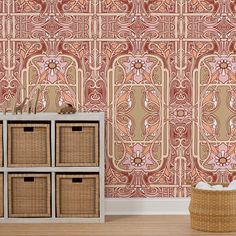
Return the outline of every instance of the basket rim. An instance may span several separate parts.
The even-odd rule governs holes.
[[[196,184],[192,184],[194,185],[191,185],[191,190],[196,191],[202,192],[206,192],[213,193],[211,192],[215,193],[218,192],[223,193],[221,192],[228,193],[235,193],[236,191],[236,189],[230,190],[215,190],[211,189],[213,190],[204,189],[200,189],[196,188]],[[211,186],[219,184],[224,185],[229,185],[229,183],[209,183]]]
[[[196,191],[203,192],[201,191],[213,193],[218,192],[222,192],[227,193],[225,192],[232,193],[236,192],[236,189],[232,190],[216,190],[200,189],[196,188],[197,183],[192,183],[192,182],[188,180],[184,180],[185,184],[190,185],[191,189],[191,191]],[[212,182],[214,183],[204,182],[212,186],[215,185],[220,185],[227,186],[231,183],[225,182]]]

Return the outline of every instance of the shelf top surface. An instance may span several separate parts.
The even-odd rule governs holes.
[[[26,113],[14,115],[10,113],[5,114],[7,115],[0,114],[0,121],[9,120],[21,121],[22,120],[61,120],[59,121],[68,120],[89,120],[101,120],[101,122],[104,118],[104,112],[81,112],[73,114],[59,114],[55,112],[48,113],[44,112],[40,112],[42,113],[32,114],[30,114]]]

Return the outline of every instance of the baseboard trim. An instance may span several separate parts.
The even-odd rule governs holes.
[[[190,202],[190,198],[164,198],[160,199],[154,198],[146,198],[142,199],[138,198],[126,198],[128,199],[120,198],[106,198],[105,201],[105,214],[108,215],[189,215],[188,207]]]

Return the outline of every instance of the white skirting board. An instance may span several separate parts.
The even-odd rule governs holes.
[[[105,201],[105,214],[108,215],[188,215],[189,213],[188,209],[190,201],[190,198],[164,198],[160,199],[154,198],[143,198],[145,199],[137,198],[106,198]]]

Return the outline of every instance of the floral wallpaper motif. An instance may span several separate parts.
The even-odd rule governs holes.
[[[195,94],[194,101],[195,107],[194,111],[197,123],[194,130],[194,141],[197,146],[196,152],[193,157],[197,158],[199,165],[206,170],[212,172],[211,181],[216,180],[226,182],[234,178],[236,159],[235,152],[236,154],[235,111],[235,106],[236,70],[235,55],[221,55],[209,55],[202,59],[196,71],[196,75],[194,83],[194,90]]]
[[[195,182],[201,180],[210,181],[229,181],[235,178],[236,170],[236,48],[235,44],[236,28],[236,1],[224,0],[93,0],[0,0],[0,107],[7,105],[10,112],[12,99],[15,95],[18,87],[23,84],[18,103],[26,96],[32,98],[40,85],[38,112],[55,111],[65,102],[72,103],[80,111],[105,111],[106,117],[106,197],[185,197],[190,195],[190,186],[185,183],[186,179]]]

